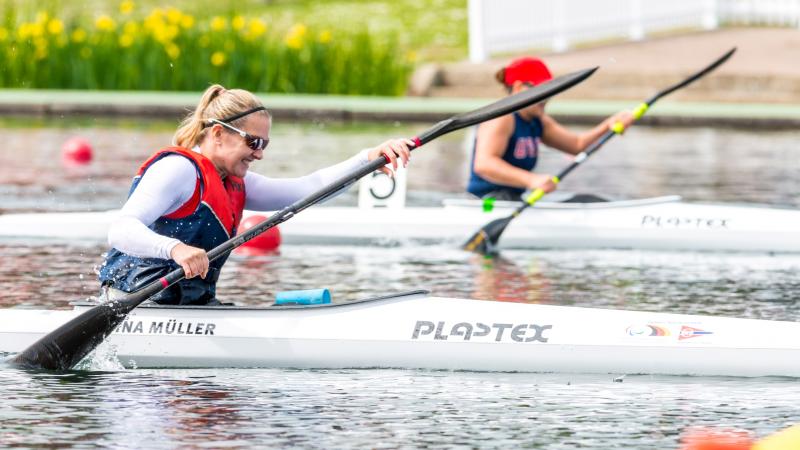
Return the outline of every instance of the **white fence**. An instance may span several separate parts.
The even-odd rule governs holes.
[[[800,0],[469,0],[469,43],[470,61],[483,62],[493,53],[518,51],[535,48],[545,48],[558,52],[566,50],[576,43],[620,38],[640,40],[650,33],[679,29],[714,29],[721,23],[793,26],[800,25]]]
[[[800,26],[800,0],[717,0],[717,13],[722,23],[753,25],[782,26]]]

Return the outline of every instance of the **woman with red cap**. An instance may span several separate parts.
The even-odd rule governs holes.
[[[573,133],[545,113],[545,102],[527,107],[511,114],[483,123],[478,126],[473,152],[468,192],[480,198],[493,197],[498,200],[517,200],[528,189],[542,188],[546,192],[551,192],[557,187],[551,179],[552,175],[532,172],[538,159],[539,141],[553,148],[574,155],[579,153],[596,140],[614,124],[620,122],[626,129],[633,121],[633,115],[627,111],[618,112],[590,130],[581,134]],[[512,95],[553,78],[546,65],[540,59],[523,57],[515,60],[497,72],[496,77]]]

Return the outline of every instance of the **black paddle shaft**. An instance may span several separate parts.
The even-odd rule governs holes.
[[[124,320],[128,313],[145,300],[184,278],[183,268],[179,268],[123,298],[98,305],[77,316],[43,337],[16,356],[11,363],[22,367],[51,370],[69,370],[97,346]],[[591,68],[562,76],[548,82],[475,110],[442,121],[413,139],[415,149],[444,134],[504,115],[547,99],[579,83],[590,76],[598,68]],[[268,219],[243,233],[228,240],[208,252],[208,258],[212,261],[228,253],[266,230],[292,218],[295,214],[345,188],[364,176],[386,165],[390,160],[385,156],[372,161],[276,213]]]
[[[649,106],[656,102],[658,99],[686,86],[703,77],[727,61],[736,51],[738,47],[734,47],[721,56],[716,60],[706,67],[680,82],[674,85],[660,91],[645,102]]]

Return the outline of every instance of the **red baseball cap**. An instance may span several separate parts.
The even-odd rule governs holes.
[[[543,61],[537,58],[527,57],[522,57],[514,60],[505,67],[504,77],[504,81],[507,86],[511,86],[515,81],[527,82],[536,85],[543,83],[552,79],[551,73]]]

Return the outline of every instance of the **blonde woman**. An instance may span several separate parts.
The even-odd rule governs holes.
[[[404,139],[390,140],[372,149],[364,150],[347,160],[299,178],[271,178],[248,171],[251,162],[262,159],[270,139],[271,117],[259,100],[249,91],[213,85],[206,90],[196,108],[183,122],[174,136],[174,145],[157,151],[143,163],[135,177],[127,200],[109,231],[108,242],[112,246],[100,270],[99,279],[110,297],[133,291],[179,267],[183,268],[186,278],[152,298],[156,303],[179,305],[217,305],[216,284],[226,256],[209,263],[207,252],[235,234],[244,209],[263,211],[280,210],[385,153],[395,169],[399,161],[405,166],[409,161],[411,141]]]

